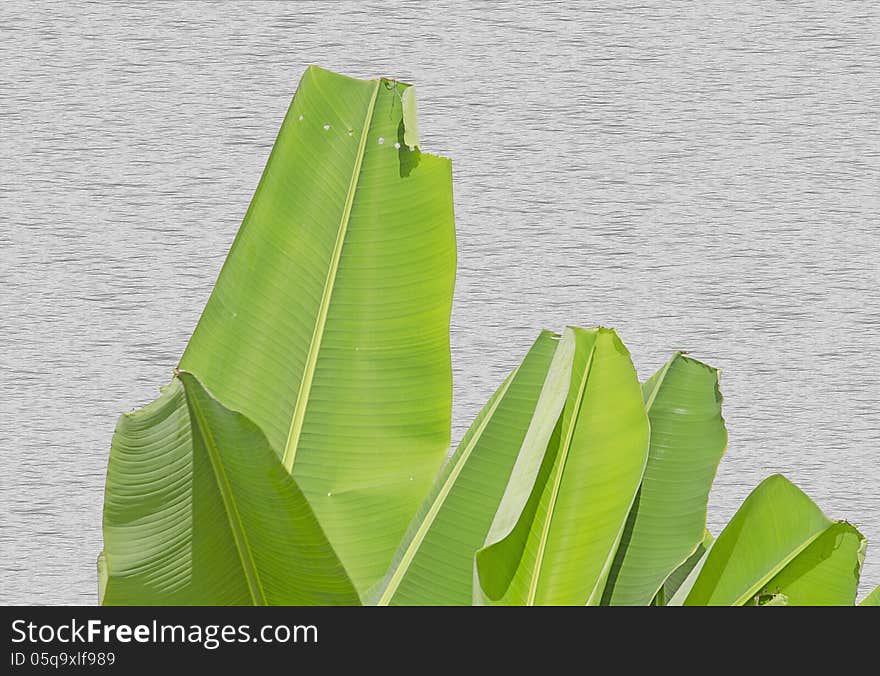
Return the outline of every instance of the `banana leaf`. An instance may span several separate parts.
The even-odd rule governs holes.
[[[727,445],[727,435],[721,409],[722,398],[719,390],[717,370],[679,352],[641,387],[651,428],[650,450],[642,482],[629,516],[621,543],[617,551],[603,599],[605,605],[649,605],[671,573],[685,562],[700,546],[705,532],[708,496],[718,465]]]
[[[709,549],[686,597],[673,600],[684,605],[742,605],[782,594],[789,605],[852,605],[855,599],[861,565],[864,558],[865,538],[847,522],[829,520],[800,489],[779,474],[765,480],[748,496],[734,516]]]
[[[648,451],[649,427],[639,384],[628,352],[612,329],[566,329],[557,349],[528,433],[484,545],[475,555],[474,602],[480,604],[531,605],[596,605],[600,602],[611,564],[644,470]]]
[[[526,433],[559,339],[557,334],[544,330],[538,337],[521,363],[492,396],[476,418],[440,475],[412,523],[377,594],[378,605],[470,605],[472,601],[473,554],[483,544]]]
[[[312,66],[305,72],[279,133],[254,196],[205,309],[179,365],[197,377],[221,404],[253,420],[299,485],[359,591],[364,591],[383,576],[405,531],[448,452],[452,393],[449,326],[455,268],[455,245],[450,161],[420,152],[415,124],[415,94],[411,86],[389,79],[356,80]]]
[[[99,558],[100,602],[106,605],[309,605],[358,604],[357,593],[303,495],[258,427],[248,418],[219,404],[191,374],[181,372],[163,389],[160,397],[142,409],[122,416],[114,434],[108,468],[104,514],[104,551]]]
[[[828,528],[775,576],[758,592],[757,596],[784,594],[788,605],[810,606],[839,605],[853,605],[855,601],[861,568],[863,564],[867,541],[856,528],[845,522],[835,522]]]

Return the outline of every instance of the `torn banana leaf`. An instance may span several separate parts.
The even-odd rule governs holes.
[[[113,439],[108,469],[104,509],[104,551],[99,559],[100,599],[103,605],[349,605],[358,603],[358,595],[301,491],[257,426],[246,417],[217,403],[190,373],[179,373],[152,404],[121,417]]]
[[[441,473],[410,527],[376,596],[378,605],[470,605],[472,601],[473,554],[483,544],[526,433],[559,338],[556,334],[545,330],[539,336],[522,362],[492,396],[478,415]]]
[[[449,328],[456,259],[450,161],[420,152],[415,126],[415,97],[411,86],[389,79],[356,80],[312,66],[305,72],[279,133],[254,196],[205,309],[179,365],[196,376],[221,403],[253,420],[296,480],[360,592],[381,579],[407,527],[426,494],[449,448],[452,391]]]
[[[749,496],[710,548],[687,596],[675,600],[686,605],[742,605],[783,594],[789,605],[850,605],[854,604],[865,547],[865,538],[850,524],[831,520],[796,486],[780,475],[774,475],[762,482]]]
[[[641,387],[650,423],[651,439],[647,465],[605,588],[603,605],[649,605],[672,572],[687,561],[703,541],[706,524],[708,495],[727,442],[727,434],[721,410],[722,400],[718,383],[718,370],[678,353]]]
[[[647,460],[649,429],[640,387],[628,352],[613,330],[567,328],[554,356],[529,429],[485,544],[475,555],[474,602],[480,604],[527,605],[597,605],[601,599],[608,573]]]
[[[867,542],[858,530],[847,522],[835,522],[765,585],[758,593],[759,597],[766,594],[784,594],[788,605],[809,606],[834,605],[854,605]]]

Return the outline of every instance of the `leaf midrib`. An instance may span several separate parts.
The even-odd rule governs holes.
[[[663,385],[669,371],[673,363],[677,361],[680,356],[681,358],[681,352],[676,352],[673,356],[662,368],[654,388],[649,396],[648,400],[644,405],[646,414],[649,414],[654,403]]]
[[[346,233],[350,219],[351,211],[359,179],[368,136],[381,82],[381,79],[377,79],[368,105],[344,206],[337,232],[330,264],[326,278],[306,361],[291,419],[290,428],[281,461],[290,473],[294,464],[320,348]]]
[[[769,582],[786,567],[817,539],[831,528],[834,524],[834,521],[824,528],[811,536],[794,549],[785,557],[774,566],[764,575],[735,600],[731,605],[736,606],[742,605],[752,597],[765,585]]]
[[[219,449],[196,398],[187,394],[187,399],[208,452],[216,482],[223,501],[228,523],[230,527],[243,570],[254,605],[261,606],[268,605],[250,547],[242,520],[237,508],[235,498],[221,459]]]

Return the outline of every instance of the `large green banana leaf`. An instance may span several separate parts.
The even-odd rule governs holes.
[[[718,370],[677,352],[642,388],[651,428],[650,449],[643,479],[629,516],[604,593],[603,603],[613,605],[649,605],[670,574],[690,557],[701,544],[705,532],[708,496],[718,465],[727,445],[727,435],[721,410],[722,399],[718,385]]]
[[[559,338],[556,334],[545,330],[538,337],[522,362],[497,390],[478,415],[441,473],[410,527],[377,594],[378,605],[470,605],[472,601],[473,554],[483,544],[526,433]]]
[[[257,426],[240,413],[229,410],[213,399],[190,373],[179,373],[152,404],[121,417],[113,439],[108,469],[104,510],[104,551],[99,559],[100,601],[107,605],[255,605],[358,604],[357,594],[305,498]]]
[[[880,586],[878,586],[866,597],[862,601],[859,605],[864,606],[880,606]]]
[[[855,600],[860,569],[864,557],[865,541],[862,535],[848,523],[830,521],[800,489],[779,474],[765,480],[748,496],[732,519],[709,549],[686,596],[678,595],[673,602],[688,605],[740,605],[763,602],[781,594],[789,605],[852,605]]]
[[[567,328],[554,358],[532,422],[484,547],[476,553],[474,600],[478,603],[525,605],[598,604],[648,457],[649,427],[639,384],[628,352],[614,331],[603,329],[590,330]]]
[[[303,77],[286,116],[253,199],[179,367],[193,373],[220,402],[252,419],[295,478],[361,593],[383,576],[400,540],[448,451],[451,409],[450,316],[455,267],[455,246],[450,161],[418,151],[412,88],[389,79],[356,80],[311,66]]]

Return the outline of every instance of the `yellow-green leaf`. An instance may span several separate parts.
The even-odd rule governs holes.
[[[485,544],[476,554],[474,599],[477,603],[528,605],[569,605],[598,604],[647,459],[649,428],[638,381],[628,352],[614,331],[603,329],[567,329],[556,353],[523,446]]]
[[[603,603],[613,605],[648,605],[671,573],[685,562],[701,544],[705,532],[708,496],[718,465],[727,445],[727,434],[721,410],[722,399],[718,385],[718,370],[677,352],[642,388],[651,428],[651,440],[648,460],[642,482],[630,513],[605,591]]]
[[[389,79],[357,80],[312,67],[304,75],[280,131],[251,204],[198,325],[181,360],[181,367],[197,376],[220,402],[254,420],[299,484],[361,593],[382,577],[399,542],[450,447],[451,383],[449,324],[455,268],[455,245],[450,161],[410,149],[406,143],[407,125],[414,125],[413,105],[402,105],[409,86]]]
[[[789,605],[850,605],[854,603],[860,568],[864,553],[864,539],[855,528],[844,522],[833,522],[796,486],[780,475],[774,475],[765,480],[751,493],[708,551],[684,605],[742,605],[769,596],[784,594]]]

